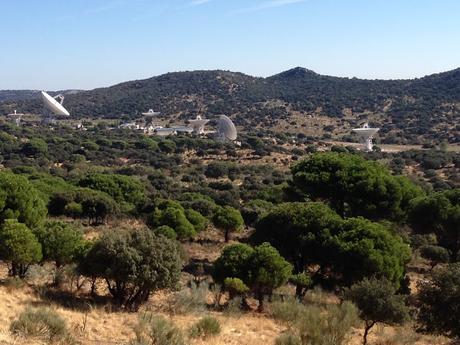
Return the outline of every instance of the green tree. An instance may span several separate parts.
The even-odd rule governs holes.
[[[208,220],[197,211],[189,208],[185,210],[185,215],[187,219],[194,227],[196,232],[200,232],[205,230],[207,228],[208,224]]]
[[[436,245],[425,245],[420,248],[420,254],[424,259],[429,260],[431,266],[430,270],[433,270],[436,265],[443,263],[448,263],[450,258],[449,253],[447,249]]]
[[[332,152],[312,154],[292,168],[293,179],[292,187],[304,197],[313,199],[328,200],[331,206],[342,216],[363,216],[370,219],[387,219],[401,220],[405,217],[408,200],[422,193],[420,189],[403,177],[394,177],[387,168],[375,162],[366,160],[358,155],[352,154]]]
[[[308,264],[321,264],[327,260],[328,255],[325,251],[325,244],[342,224],[342,219],[331,209],[326,205],[322,203],[302,203],[284,203],[275,207],[264,217],[256,224],[256,231],[252,239],[257,243],[269,242],[277,248],[283,256],[293,263],[295,273],[303,273]]]
[[[380,279],[373,278],[366,279],[352,286],[345,294],[345,298],[351,301],[357,306],[360,311],[360,316],[365,322],[365,326],[363,338],[363,345],[367,345],[367,339],[370,329],[378,322],[391,325],[404,323],[409,317],[409,313],[406,305],[404,296],[396,294],[396,286],[386,279]]]
[[[34,138],[29,141],[23,145],[22,150],[23,153],[28,156],[37,158],[38,157],[44,155],[48,152],[48,144],[42,139],[38,138]]]
[[[300,300],[301,300],[305,297],[307,290],[314,284],[310,275],[304,272],[301,273],[295,274],[290,277],[289,281],[290,283],[295,285],[296,287],[296,297]]]
[[[38,239],[41,244],[43,253],[43,260],[50,260],[55,262],[57,268],[74,261],[82,246],[84,241],[82,232],[75,228],[71,225],[60,221],[48,221],[43,228],[35,231]]]
[[[240,212],[236,209],[230,206],[223,206],[225,207],[218,208],[214,214],[213,219],[213,224],[218,228],[223,230],[224,234],[225,242],[228,242],[230,238],[230,233],[233,232],[242,230],[244,223],[243,219]]]
[[[29,266],[40,261],[42,257],[42,251],[41,246],[31,230],[24,224],[20,223],[16,220],[9,219],[4,221],[3,225],[0,228],[0,259],[8,262],[11,264],[10,273],[13,276],[18,276],[23,278]]]
[[[453,263],[458,260],[458,254],[460,250],[460,198],[457,196],[460,195],[460,189],[450,191],[434,193],[425,197],[420,197],[413,200],[410,204],[409,221],[415,232],[424,234],[431,233],[435,233],[439,245],[448,249],[450,253],[450,259]]]
[[[118,202],[124,202],[135,205],[142,203],[145,199],[144,187],[141,182],[133,177],[114,174],[92,174],[85,177],[79,181],[79,186],[103,192],[109,195]]]
[[[15,219],[31,228],[35,228],[44,222],[47,212],[44,202],[40,195],[37,191],[24,177],[10,173],[4,172],[0,172],[0,224],[6,219]]]
[[[243,296],[243,298],[248,291],[249,293],[249,287],[246,286],[246,285],[241,279],[237,278],[225,278],[224,283],[224,288],[229,294],[229,298],[232,299],[236,297],[237,296]]]
[[[345,283],[350,284],[367,276],[384,276],[398,284],[403,277],[406,265],[410,257],[410,249],[399,236],[382,224],[372,222],[363,218],[351,218],[344,221],[324,203],[286,203],[273,208],[256,226],[256,231],[252,239],[257,243],[270,242],[293,264],[295,273],[303,273],[308,266],[319,266],[313,277],[316,282],[326,277],[338,279]]]
[[[255,247],[249,261],[249,275],[248,284],[259,302],[258,309],[261,313],[264,309],[264,296],[272,294],[273,290],[285,284],[291,276],[292,272],[292,265],[283,258],[275,248],[268,243],[264,243]]]
[[[213,277],[216,282],[225,285],[226,278],[238,279],[248,286],[259,302],[259,310],[263,312],[264,304],[264,297],[271,294],[273,290],[287,282],[292,273],[292,267],[279,253],[279,252],[268,243],[264,243],[259,246],[253,248],[245,244],[237,244],[231,245],[225,248],[220,256],[216,261],[214,265]]]
[[[231,245],[225,247],[220,256],[214,263],[213,280],[221,285],[223,285],[226,278],[237,278],[246,283],[248,280],[249,260],[254,252],[253,248],[246,244],[239,243]]]
[[[351,218],[344,221],[339,233],[333,238],[330,248],[330,253],[337,253],[330,258],[334,260],[332,264],[335,271],[341,273],[344,281],[348,284],[361,280],[366,277],[374,276],[385,277],[398,286],[405,274],[405,268],[411,257],[411,252],[408,244],[404,243],[401,237],[396,234],[385,226],[379,223],[375,223],[361,217],[359,218]]]
[[[179,246],[177,242],[162,236],[155,236],[150,230],[140,230],[134,231],[120,230],[105,233],[91,248],[83,261],[82,270],[91,276],[97,276],[105,279],[110,293],[113,297],[115,304],[128,310],[137,310],[141,304],[147,300],[152,292],[161,289],[174,288],[179,281],[181,268],[181,262]]]
[[[196,233],[194,225],[187,219],[184,209],[178,204],[170,202],[168,205],[160,205],[160,207],[157,207],[150,217],[149,216],[148,224],[151,229],[157,228],[161,226],[168,226],[173,229],[176,233],[179,239],[186,239],[194,236]]]
[[[109,216],[117,215],[118,211],[118,206],[112,198],[108,195],[102,192],[94,191],[90,189],[80,189],[77,194],[75,201],[82,205],[82,216],[87,217],[90,223],[99,224],[103,224]]]
[[[429,281],[423,281],[419,283],[418,290],[418,299],[420,307],[418,315],[418,321],[422,326],[424,331],[431,333],[442,334],[453,337],[460,338],[460,328],[458,322],[460,319],[460,263],[454,263],[434,271],[432,277]]]

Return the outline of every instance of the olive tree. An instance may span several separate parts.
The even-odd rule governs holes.
[[[141,304],[147,300],[152,292],[161,289],[174,288],[179,281],[181,268],[181,257],[178,243],[164,236],[156,236],[152,231],[146,230],[131,231],[127,230],[121,230],[104,233],[88,252],[81,265],[83,273],[105,279],[109,291],[113,298],[116,305],[127,310],[137,310]]]
[[[364,320],[365,324],[363,339],[363,345],[367,345],[367,339],[369,332],[374,325],[379,322],[391,325],[400,324],[406,321],[409,317],[408,308],[405,303],[405,297],[401,295],[396,294],[396,286],[387,279],[380,279],[372,278],[366,279],[354,285],[345,292],[345,298],[353,302],[358,308],[360,312],[360,317]]]

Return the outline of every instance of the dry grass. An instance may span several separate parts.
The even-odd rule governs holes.
[[[68,328],[74,337],[83,345],[103,344],[112,345],[121,344],[125,345],[135,336],[133,328],[138,323],[138,313],[111,312],[109,305],[100,304],[84,309],[66,307],[52,299],[41,299],[37,289],[27,285],[14,287],[0,283],[0,345],[37,345],[42,343],[14,337],[9,330],[11,321],[17,318],[27,307],[50,306],[62,317],[66,320]],[[209,313],[218,320],[221,325],[221,333],[215,337],[207,339],[191,339],[189,343],[195,345],[271,345],[279,335],[286,331],[287,327],[276,321],[268,314],[259,314],[255,312],[229,314],[218,312]],[[410,329],[379,326],[370,335],[370,344],[389,345],[452,345],[448,339],[416,335]],[[202,317],[204,313],[189,313],[182,315],[172,315],[168,312],[172,293],[163,291],[154,294],[146,305],[141,309],[140,313],[147,311],[159,314],[171,320],[181,329],[185,332]],[[223,238],[219,232],[209,231],[201,234],[198,241],[187,244],[186,251],[191,258],[211,262],[218,256],[220,250],[224,247]],[[337,303],[337,296],[326,292],[314,292],[309,294],[307,298],[310,304]],[[363,328],[356,328],[352,330],[350,345],[357,345],[361,344]],[[7,274],[5,265],[0,265],[0,281],[4,281]],[[422,274],[411,272],[411,280],[416,281],[423,278]],[[107,292],[101,287],[97,289],[99,294]],[[240,234],[244,237],[248,234]]]

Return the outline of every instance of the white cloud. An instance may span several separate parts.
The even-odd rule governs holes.
[[[203,5],[207,3],[209,3],[214,0],[195,0],[190,3],[191,6],[198,6]]]
[[[256,6],[244,8],[234,11],[234,13],[243,13],[254,12],[266,9],[280,7],[306,2],[308,0],[273,0],[269,1],[266,1]]]

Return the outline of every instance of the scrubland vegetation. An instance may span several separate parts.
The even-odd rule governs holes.
[[[83,133],[68,128],[16,127],[3,123],[0,127],[0,256],[2,271],[0,341],[9,344],[57,343],[68,344],[278,344],[322,345],[355,344],[453,344],[459,336],[460,267],[460,221],[459,154],[446,151],[442,146],[424,150],[395,153],[376,152],[365,154],[348,147],[314,145],[306,139],[294,145],[287,138],[269,142],[260,132],[242,136],[241,149],[204,139],[178,136],[166,139],[151,138],[137,133],[106,129],[96,124]]]

